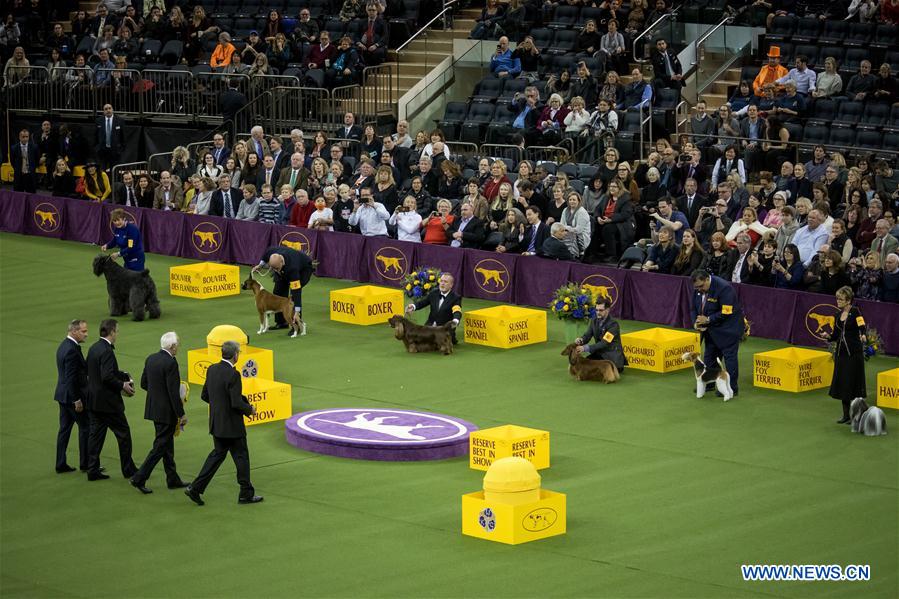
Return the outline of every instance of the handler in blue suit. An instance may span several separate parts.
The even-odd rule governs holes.
[[[102,247],[105,251],[117,246],[118,250],[112,257],[122,256],[124,267],[132,271],[141,272],[145,269],[145,258],[140,231],[135,224],[128,222],[126,212],[122,209],[114,209],[111,214],[114,238]]]
[[[695,329],[701,332],[706,346],[703,361],[708,365],[713,365],[719,357],[723,357],[725,367],[731,378],[731,386],[736,396],[738,391],[738,348],[744,332],[744,317],[734,288],[726,281],[716,276],[711,276],[706,270],[698,269],[691,275],[695,292],[692,307],[692,314]]]

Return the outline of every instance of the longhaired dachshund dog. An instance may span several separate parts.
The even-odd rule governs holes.
[[[694,374],[696,378],[696,388],[697,398],[701,398],[705,395],[707,383],[714,383],[717,389],[722,395],[725,402],[733,398],[734,394],[731,386],[730,377],[720,357],[715,366],[708,366],[701,360],[699,354],[695,352],[687,352],[682,355],[683,361],[693,363]]]
[[[453,353],[452,333],[453,329],[452,323],[447,323],[441,326],[427,326],[419,325],[400,315],[393,315],[388,321],[389,325],[394,328],[396,339],[402,340],[408,353],[431,352],[442,352],[445,356]]]
[[[620,374],[614,363],[608,360],[591,360],[581,355],[577,350],[577,344],[571,343],[562,350],[561,355],[568,356],[569,368],[569,373],[579,381],[600,381],[607,384],[617,382],[620,378]]]
[[[289,336],[293,338],[300,334],[301,336],[306,334],[306,327],[299,314],[294,311],[294,304],[291,299],[277,296],[265,290],[259,282],[252,278],[252,273],[241,285],[241,290],[249,290],[253,292],[260,321],[260,327],[256,334],[263,334],[269,330],[269,316],[279,312],[290,327]]]

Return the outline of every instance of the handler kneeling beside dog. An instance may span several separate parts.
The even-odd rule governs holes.
[[[252,269],[254,273],[267,264],[271,268],[274,282],[273,294],[282,297],[290,297],[294,304],[294,312],[301,316],[302,312],[302,288],[307,285],[313,273],[313,263],[310,257],[303,252],[282,246],[275,246],[267,249],[261,257],[259,264]],[[275,329],[288,328],[288,324],[280,313],[275,313],[276,322]],[[305,321],[302,325],[301,335],[306,333]]]
[[[628,363],[622,348],[619,323],[610,317],[611,302],[606,299],[599,299],[596,303],[596,316],[590,322],[589,327],[584,336],[576,339],[577,350],[584,356],[592,360],[607,360],[613,363],[620,373]],[[593,339],[593,344],[587,344]]]
[[[425,324],[429,326],[442,326],[452,321],[454,328],[452,332],[452,343],[457,345],[457,338],[455,332],[455,328],[459,323],[462,317],[461,306],[462,298],[453,291],[454,278],[451,274],[445,273],[440,276],[437,289],[424,298],[414,303],[410,303],[406,308],[407,313],[429,306],[430,312]]]

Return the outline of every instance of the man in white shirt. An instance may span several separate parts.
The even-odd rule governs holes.
[[[365,187],[360,190],[360,199],[354,199],[354,208],[348,222],[352,226],[358,227],[362,236],[374,236],[387,237],[387,224],[390,214],[382,204],[374,201],[371,187]]]

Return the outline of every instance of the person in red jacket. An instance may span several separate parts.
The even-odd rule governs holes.
[[[506,175],[507,168],[504,160],[495,160],[491,165],[490,169],[491,175],[486,181],[483,186],[483,195],[488,202],[493,200],[498,195],[500,186],[504,183],[509,183],[511,186],[511,181]]]
[[[315,210],[315,206],[310,200],[307,191],[302,189],[297,189],[295,195],[297,200],[295,205],[292,210],[289,225],[297,227],[308,228],[309,219],[311,215]]]

